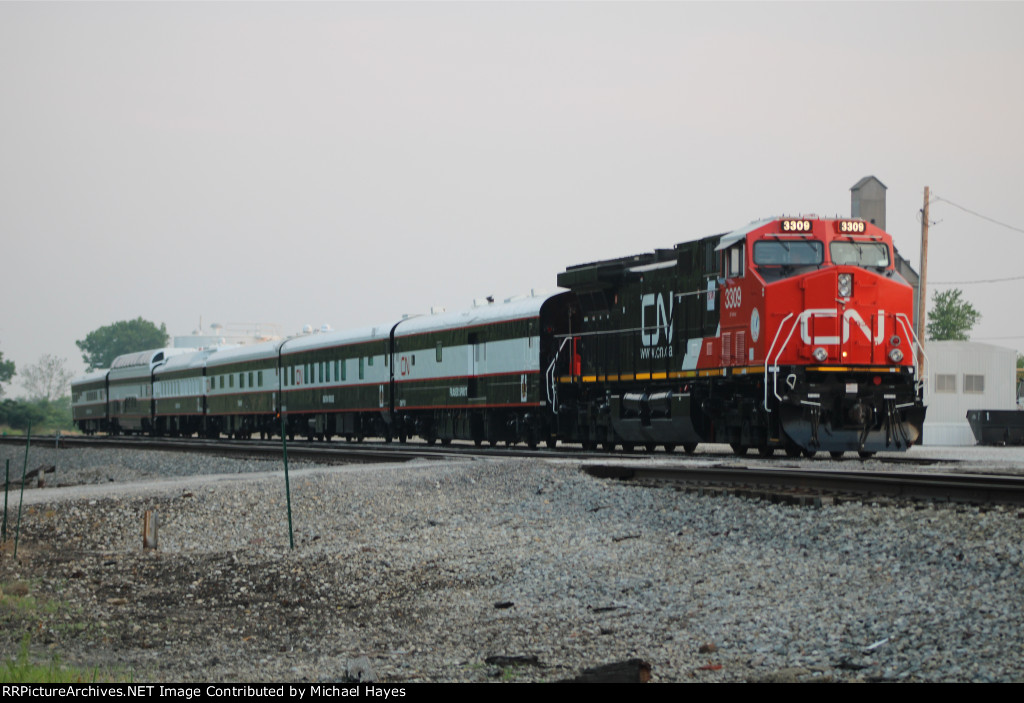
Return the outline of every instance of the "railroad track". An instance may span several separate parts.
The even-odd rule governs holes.
[[[721,445],[722,451],[705,450],[689,456],[681,451],[648,453],[640,450],[634,452],[593,450],[583,450],[571,445],[562,445],[553,449],[528,449],[523,445],[506,446],[488,445],[477,446],[467,443],[453,443],[449,445],[429,445],[419,442],[381,442],[309,441],[300,439],[289,441],[287,447],[289,455],[351,461],[404,461],[412,458],[483,457],[524,457],[574,459],[592,459],[596,457],[653,457],[679,461],[687,465],[693,461],[706,461],[710,458],[742,460],[732,454],[726,445]],[[102,436],[63,435],[59,440],[62,447],[100,447],[205,453],[226,456],[264,456],[281,454],[283,448],[280,440],[247,440],[184,438],[154,438],[134,435]],[[935,465],[938,460],[904,455],[877,455],[869,459],[861,459],[850,453],[843,459],[832,459],[824,452],[814,458],[805,460],[829,462],[849,461],[851,465],[862,464],[866,461],[900,465]],[[56,438],[52,435],[32,436],[32,444],[55,447]],[[0,436],[0,443],[25,444],[25,437]],[[778,454],[772,457],[758,459],[762,463],[793,461]],[[941,464],[952,464],[956,461],[942,460]],[[720,445],[702,445],[708,448]]]
[[[787,458],[761,459],[755,464],[738,464],[739,459],[726,454],[703,453],[692,456],[659,452],[655,454],[611,454],[595,451],[584,452],[574,447],[528,450],[521,447],[479,447],[468,445],[431,446],[417,443],[377,443],[311,442],[298,440],[287,444],[289,458],[326,463],[359,463],[407,461],[411,459],[443,460],[501,456],[580,461],[583,470],[594,477],[625,480],[670,482],[785,500],[818,504],[844,496],[895,498],[993,504],[1024,505],[1024,478],[1018,476],[950,473],[948,469],[959,462],[907,456],[875,457],[868,462],[850,458],[849,462],[821,461],[828,469],[795,465]],[[280,440],[226,440],[132,437],[63,437],[59,440],[62,447],[104,447],[156,451],[180,451],[231,457],[273,458],[282,455]],[[837,468],[845,463],[851,466],[878,463],[893,465],[932,466],[936,471],[908,473],[893,471],[854,470]],[[32,437],[33,445],[55,447],[55,436]],[[25,437],[3,437],[2,442],[24,444]]]
[[[817,504],[832,502],[838,497],[847,496],[941,501],[983,504],[1024,505],[1024,477],[1005,475],[961,474],[928,472],[918,473],[832,470],[818,470],[792,466],[764,467],[721,465],[662,467],[595,463],[584,465],[583,470],[596,477],[629,480],[675,482],[690,485],[726,488],[739,494],[795,502]]]

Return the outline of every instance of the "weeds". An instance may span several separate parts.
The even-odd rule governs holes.
[[[4,660],[0,665],[0,682],[7,683],[94,683],[102,681],[121,681],[125,678],[101,673],[98,668],[91,671],[61,665],[59,654],[54,654],[49,662],[44,664],[34,662],[30,657],[30,636],[27,632],[23,637],[17,654]],[[4,584],[0,592],[0,615],[14,615],[18,618],[30,618],[41,613],[51,613],[57,611],[57,605],[49,602],[41,602],[28,594],[28,585],[22,582],[11,584]]]
[[[0,674],[0,679],[5,683],[80,683],[97,681],[98,672],[94,671],[91,676],[80,670],[61,666],[58,655],[54,655],[49,664],[36,664],[29,660],[29,635],[25,634],[18,654],[13,658],[5,662]]]

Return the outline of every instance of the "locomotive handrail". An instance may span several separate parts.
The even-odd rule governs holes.
[[[785,341],[775,357],[775,361],[771,362],[771,356],[786,323],[794,314],[791,312],[780,322],[774,339],[766,357],[764,392],[764,400],[763,404],[764,408],[767,412],[771,412],[768,403],[768,374],[770,370],[773,375],[772,384],[772,391],[776,398],[781,401],[781,396],[777,393],[778,360],[788,345],[791,338],[799,323],[807,315],[812,313],[812,311],[803,311],[793,323],[787,336]]]
[[[910,322],[908,316],[904,313],[894,313],[898,323],[902,325],[905,331],[913,341],[913,345],[920,353],[923,358],[924,364],[918,364],[915,366],[917,377],[917,386],[922,387],[926,382],[927,378],[922,371],[925,364],[931,364],[929,360],[922,344],[914,331],[913,326]]]
[[[553,356],[552,360],[545,373],[545,377],[547,380],[546,389],[548,402],[553,412],[557,413],[557,387],[555,383],[555,367],[558,359],[564,347],[569,340],[571,336],[566,336]]]
[[[644,327],[628,328],[623,328],[607,330],[598,330],[586,332],[578,332],[552,335],[556,338],[566,339],[574,337],[579,338],[606,335],[624,335],[636,332],[645,333],[658,328],[657,325],[649,325]]]

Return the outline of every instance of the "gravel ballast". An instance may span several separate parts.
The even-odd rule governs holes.
[[[28,466],[57,463],[56,483],[93,484],[79,489],[28,489],[17,560],[8,545],[0,559],[4,652],[12,656],[28,632],[33,653],[42,658],[58,652],[63,663],[118,672],[136,682],[211,681],[343,681],[357,669],[381,682],[458,681],[553,681],[573,678],[588,667],[637,658],[650,663],[652,681],[1024,681],[1024,556],[1021,509],[922,504],[845,504],[810,508],[594,479],[566,460],[499,459],[330,467],[292,465],[291,488],[295,549],[289,549],[284,479],[279,463],[160,452],[34,449]],[[141,550],[142,515],[147,509],[157,513],[159,550]],[[14,608],[14,600],[32,596],[39,608]],[[4,455],[20,468],[19,450],[3,446]]]

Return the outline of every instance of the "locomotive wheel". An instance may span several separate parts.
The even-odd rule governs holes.
[[[672,453],[675,449],[675,445],[673,444],[664,444],[664,449],[666,453]]]
[[[646,442],[645,447],[646,452],[651,453],[652,453],[656,450],[657,446],[655,443],[647,443]]]
[[[844,452],[840,451],[830,451],[829,454],[833,460],[842,460]]]
[[[448,437],[446,437],[441,439],[441,444],[444,446],[448,446],[452,443],[452,438]]]
[[[775,451],[775,447],[765,446],[763,447],[759,447],[758,450],[759,455],[764,458],[769,458],[773,456]]]
[[[735,443],[730,443],[731,448],[736,456],[745,456],[749,448],[737,442],[733,442]]]
[[[798,445],[794,444],[788,444],[784,447],[784,451],[787,457],[794,458],[798,457],[802,453],[802,449]]]
[[[872,458],[876,453],[872,451],[859,451],[858,454],[861,459],[868,459]]]
[[[635,445],[631,442],[627,442],[629,443],[623,442],[622,447],[624,452],[629,453],[633,451]]]
[[[546,441],[547,448],[552,449],[557,446],[557,438],[553,437],[549,437]]]
[[[814,458],[818,452],[816,450],[806,449],[802,449],[802,454],[807,458]]]
[[[683,446],[684,452],[687,454],[693,454],[695,451],[698,445],[697,443],[684,443]]]
[[[615,443],[612,441],[606,441],[601,443],[602,449],[607,452],[612,452],[615,448]]]

